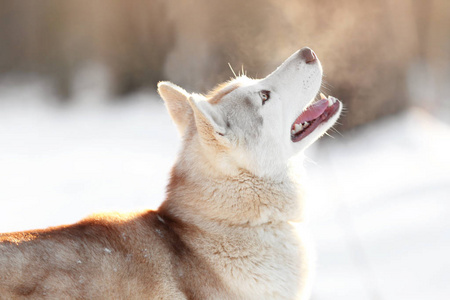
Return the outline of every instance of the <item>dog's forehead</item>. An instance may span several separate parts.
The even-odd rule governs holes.
[[[209,103],[213,104],[217,104],[227,95],[232,92],[241,87],[250,85],[251,84],[256,81],[245,76],[241,76],[228,81],[223,83],[214,88],[213,90],[208,93],[206,97]]]

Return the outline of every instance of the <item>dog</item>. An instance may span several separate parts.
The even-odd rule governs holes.
[[[119,214],[94,215],[75,224],[42,230],[4,234],[0,234],[0,299],[258,299],[306,299],[310,285],[309,263],[302,239],[297,235],[291,222],[301,219],[302,208],[300,183],[291,170],[289,162],[292,157],[301,152],[326,132],[337,121],[342,109],[342,103],[333,97],[317,96],[322,82],[322,68],[319,60],[311,49],[303,48],[293,54],[272,73],[263,79],[256,80],[241,75],[219,86],[207,95],[189,93],[171,82],[159,82],[158,90],[183,140],[183,145],[172,171],[167,190],[167,197],[158,210],[125,215]]]

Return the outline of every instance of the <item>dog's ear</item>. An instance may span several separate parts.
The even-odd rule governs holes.
[[[198,132],[201,137],[203,142],[208,145],[215,146],[221,145],[222,146],[229,147],[231,142],[230,138],[231,132],[227,128],[225,117],[216,107],[205,100],[203,96],[195,94],[193,94],[188,98],[193,111],[196,125]]]
[[[193,117],[193,113],[188,101],[190,94],[188,93],[182,88],[170,82],[164,81],[158,83],[158,92],[164,101],[171,117],[176,125],[179,132],[182,137],[190,121]]]

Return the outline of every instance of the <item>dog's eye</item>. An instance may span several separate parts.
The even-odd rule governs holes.
[[[270,98],[270,91],[264,90],[262,91],[260,91],[260,96],[262,100],[262,104],[264,105],[266,101],[268,101]]]

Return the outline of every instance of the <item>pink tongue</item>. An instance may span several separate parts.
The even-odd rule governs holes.
[[[300,124],[315,119],[321,115],[325,110],[328,106],[328,100],[326,99],[321,99],[310,106],[298,117],[294,123],[295,124]]]

